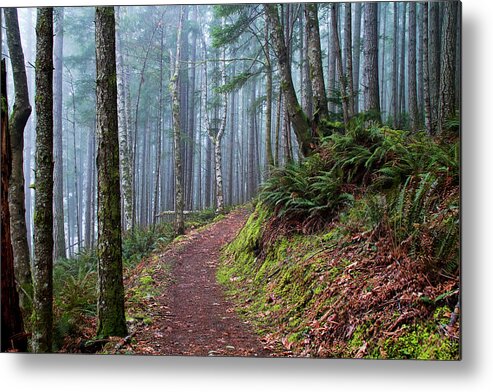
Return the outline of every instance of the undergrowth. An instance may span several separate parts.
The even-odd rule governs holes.
[[[457,139],[435,140],[422,133],[413,134],[375,126],[357,126],[346,134],[334,133],[326,138],[318,151],[303,162],[276,169],[262,189],[256,209],[236,239],[225,248],[218,278],[236,299],[241,314],[251,320],[274,348],[288,355],[373,358],[459,359],[458,327],[435,317],[437,309],[442,309],[449,317],[457,302],[459,290],[459,145]]]

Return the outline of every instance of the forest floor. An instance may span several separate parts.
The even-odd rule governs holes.
[[[262,343],[259,337],[254,334],[251,326],[238,318],[232,302],[227,299],[222,287],[216,282],[216,271],[219,261],[221,248],[233,239],[248,218],[249,212],[245,209],[239,209],[232,212],[222,219],[206,226],[192,231],[174,241],[160,254],[155,255],[142,261],[132,275],[125,282],[127,294],[127,308],[132,338],[123,344],[117,344],[118,349],[109,349],[106,345],[104,353],[117,353],[157,355],[228,356],[269,356],[271,352]]]

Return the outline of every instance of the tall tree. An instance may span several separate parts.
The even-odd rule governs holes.
[[[115,8],[116,36],[116,55],[117,77],[118,107],[119,143],[121,170],[121,185],[123,200],[124,229],[130,229],[132,222],[132,205],[133,201],[132,192],[132,161],[130,149],[129,136],[130,133],[129,126],[131,122],[126,116],[130,115],[130,110],[127,110],[127,95],[128,83],[126,83],[125,67],[123,58],[122,37],[120,21],[120,7]]]
[[[405,49],[406,43],[406,11],[407,3],[402,3],[402,9],[401,24],[402,26],[400,38],[401,38],[400,49],[400,60],[399,83],[399,104],[398,102],[399,110],[399,126],[402,127],[404,126],[404,119],[406,95],[405,76],[406,71],[405,66],[405,59],[406,53]]]
[[[7,83],[5,60],[1,59],[1,78],[0,82],[1,90],[1,189],[1,272],[0,280],[1,290],[1,332],[0,351],[4,352],[12,350],[21,351],[27,351],[27,340],[24,332],[23,321],[19,305],[19,299],[15,282],[13,248],[12,250],[10,227],[10,216],[8,199],[9,187],[9,179],[12,167],[12,162],[8,118]]]
[[[54,258],[66,258],[66,252],[64,222],[63,194],[63,177],[62,124],[63,77],[63,46],[64,8],[60,7],[54,10],[55,26],[54,57],[54,185],[53,196],[54,202],[53,206],[54,220]]]
[[[281,86],[287,111],[295,132],[301,152],[305,156],[309,155],[313,150],[314,146],[311,129],[311,125],[306,115],[299,104],[293,85],[291,70],[284,34],[279,18],[277,6],[273,4],[265,4],[264,6],[271,28],[273,41],[279,65],[279,69],[281,81]]]
[[[410,126],[413,131],[417,131],[419,124],[419,118],[417,96],[416,54],[416,2],[409,2],[409,15],[408,13],[409,22],[408,37],[409,35],[408,44],[408,87]]]
[[[378,121],[381,121],[380,108],[378,64],[378,37],[377,14],[377,3],[365,3],[364,16],[364,59],[365,63],[364,70],[364,96],[365,110],[372,113]]]
[[[347,128],[350,118],[352,114],[352,106],[349,101],[349,98],[343,66],[343,62],[338,30],[339,30],[338,25],[336,8],[335,3],[330,3],[331,11],[331,18],[332,44],[335,48],[337,70],[339,79],[341,97],[342,101],[342,105],[344,122]]]
[[[214,119],[216,124],[212,127],[210,122],[207,107],[208,101],[207,86],[208,88],[207,65],[207,59],[204,59],[204,69],[203,90],[202,94],[204,102],[204,117],[207,131],[212,143],[214,147],[215,179],[216,212],[221,213],[224,208],[223,183],[222,178],[222,155],[221,151],[222,141],[226,126],[228,99],[228,95],[227,91],[223,91],[221,99],[221,118],[218,124],[217,118]],[[225,47],[223,46],[222,52],[221,71],[221,82],[224,88],[226,84],[226,76],[225,55],[226,57]],[[204,42],[204,54],[207,53]]]
[[[355,10],[353,37],[353,81],[355,93],[354,106],[354,113],[359,113],[359,100],[360,70],[361,46],[361,19],[363,3],[359,2],[354,4]]]
[[[124,309],[124,297],[122,263],[121,230],[121,215],[119,171],[118,125],[117,102],[117,80],[115,50],[115,19],[113,7],[96,7],[95,22],[96,64],[96,106],[97,126],[96,130],[97,146],[98,200],[98,299],[97,314],[98,318],[97,335],[102,337],[113,336],[125,336],[127,332]]]
[[[7,40],[14,79],[15,99],[13,110],[10,120],[10,132],[12,155],[12,168],[9,186],[10,225],[16,278],[19,288],[19,295],[21,310],[28,311],[32,295],[32,283],[29,248],[28,243],[25,210],[25,194],[23,166],[24,140],[24,131],[32,109],[29,100],[28,86],[23,52],[19,29],[17,9],[13,8],[5,8],[4,12],[7,31]]]
[[[266,166],[267,170],[274,165],[274,158],[272,152],[272,142],[271,138],[272,130],[272,104],[273,94],[272,90],[273,86],[273,73],[271,61],[269,40],[270,34],[269,29],[269,25],[266,19],[265,24],[265,42],[264,47],[266,70],[266,127],[265,132],[266,140],[265,138],[266,146]]]
[[[34,292],[33,299],[33,325],[32,346],[34,352],[52,352],[53,300],[53,8],[38,8],[36,31],[37,35],[36,52],[36,97],[35,101],[36,117],[36,155],[34,225],[34,252],[33,275]]]
[[[346,94],[347,98],[348,109],[348,117],[351,118],[354,113],[354,97],[353,72],[352,46],[351,42],[352,32],[352,20],[351,3],[345,3],[344,32],[344,47],[345,69]]]
[[[398,105],[399,100],[398,97],[398,3],[394,1],[393,6],[393,39],[392,62],[391,89],[391,98],[392,120],[392,125],[394,128],[398,128],[398,118],[399,114]]]
[[[448,120],[454,117],[456,108],[455,104],[456,100],[456,84],[455,80],[456,74],[456,51],[457,21],[459,1],[451,1],[444,4],[443,35],[441,61],[442,67],[441,69],[439,110],[439,132],[443,131]]]
[[[318,122],[321,119],[327,117],[328,113],[328,106],[323,73],[322,62],[322,54],[320,43],[320,38],[318,14],[318,5],[315,3],[305,4],[305,16],[307,27],[307,32],[308,58],[313,96],[313,113],[314,121]]]
[[[424,2],[423,5],[423,84],[424,92],[423,90],[424,105],[425,127],[426,130],[430,135],[432,131],[432,113],[430,92],[429,49],[429,41],[428,14],[428,2]]]
[[[179,77],[181,66],[181,46],[184,16],[184,6],[180,6],[180,11],[179,24],[177,34],[177,41],[175,57],[174,73],[170,81],[170,87],[172,99],[173,133],[174,151],[175,187],[175,230],[177,234],[184,234],[184,220],[183,216],[184,204],[184,198],[182,164],[182,157],[181,142],[182,138],[181,131],[181,110],[179,92]]]
[[[428,6],[429,8],[429,18],[428,22],[429,30],[429,45],[428,49],[429,63],[429,86],[431,106],[431,133],[435,133],[438,126],[439,106],[440,76],[440,15],[439,2],[430,1]]]
[[[156,157],[156,162],[155,171],[156,175],[155,179],[154,196],[154,203],[152,213],[152,221],[153,227],[157,224],[158,205],[158,199],[159,201],[158,193],[160,181],[161,169],[161,154],[162,148],[161,144],[162,140],[163,124],[163,101],[164,97],[163,90],[163,75],[164,71],[163,66],[164,40],[164,26],[161,26],[160,30],[160,50],[162,54],[159,57],[159,88],[158,111],[158,127],[157,134]]]

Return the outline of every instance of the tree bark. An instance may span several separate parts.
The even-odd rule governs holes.
[[[97,125],[96,129],[97,147],[98,199],[98,291],[97,322],[97,333],[98,337],[119,336],[127,336],[127,330],[125,320],[122,263],[120,186],[119,171],[118,124],[117,103],[117,77],[115,51],[115,20],[113,7],[96,7],[95,20],[96,66],[96,91]]]
[[[350,111],[350,105],[346,83],[346,79],[344,73],[342,56],[340,42],[339,38],[337,18],[336,7],[335,3],[330,3],[331,13],[330,11],[331,17],[332,43],[335,48],[337,70],[339,79],[341,97],[344,122],[345,126],[348,127],[351,114]]]
[[[12,162],[9,128],[8,124],[7,83],[5,60],[1,59],[1,79],[0,83],[1,89],[1,274],[0,278],[1,288],[1,335],[0,352],[13,351],[27,351],[27,338],[24,333],[24,329],[22,315],[20,310],[18,293],[16,289],[14,269],[14,258],[11,240],[10,225],[10,216],[8,199],[9,187],[9,178],[11,174]]]
[[[417,131],[419,124],[419,119],[417,95],[416,54],[416,2],[409,2],[409,28],[408,32],[409,36],[408,45],[408,88],[409,110],[411,131]]]
[[[320,40],[318,13],[318,8],[316,3],[307,3],[305,6],[305,18],[307,26],[308,62],[309,62],[310,76],[313,95],[313,118],[316,123],[319,123],[321,119],[326,118],[328,114],[328,106],[323,73]]]
[[[365,75],[364,92],[365,110],[371,113],[380,123],[381,122],[379,88],[378,61],[378,38],[377,15],[377,3],[365,3],[364,22],[364,43]]]
[[[446,122],[455,116],[455,105],[456,93],[455,89],[456,85],[455,81],[456,73],[456,47],[457,25],[457,19],[459,3],[456,1],[451,1],[444,4],[443,34],[442,47],[441,62],[440,97],[439,106],[440,110],[439,115],[439,133],[443,132],[446,126]]]
[[[64,9],[61,7],[55,9],[54,13],[55,21],[54,61],[54,185],[53,196],[54,202],[53,206],[54,222],[54,259],[62,258],[66,258],[66,251],[64,221],[63,194],[63,174],[62,125],[63,72],[63,47]]]
[[[174,149],[175,165],[174,163],[175,173],[175,230],[178,235],[184,234],[184,220],[183,216],[184,202],[182,168],[181,131],[181,118],[179,90],[179,82],[178,78],[181,66],[180,64],[181,58],[181,39],[183,27],[184,13],[184,6],[180,6],[180,16],[177,37],[176,56],[174,73],[170,81],[170,87],[172,98],[173,131]]]
[[[424,92],[423,90],[424,102],[425,128],[428,134],[431,134],[432,130],[432,110],[431,106],[430,85],[429,62],[429,48],[428,9],[428,2],[424,2],[423,5],[423,84]]]
[[[25,190],[23,166],[24,142],[24,131],[32,109],[30,103],[24,57],[18,23],[17,8],[5,8],[4,12],[7,31],[7,41],[13,74],[15,93],[15,100],[9,126],[12,164],[12,168],[9,181],[9,195],[11,239],[14,257],[14,266],[16,279],[19,286],[19,294],[20,306],[26,316],[29,316],[29,310],[31,306],[32,288],[32,281],[29,248],[27,234],[25,200]]]
[[[153,227],[157,224],[157,217],[159,201],[158,193],[160,181],[161,169],[161,152],[162,148],[161,143],[162,139],[163,119],[163,71],[163,55],[161,54],[159,57],[160,70],[159,85],[159,93],[158,116],[158,127],[157,136],[156,155],[155,178],[154,197],[154,201],[152,217],[152,221]],[[164,49],[164,27],[161,27],[160,47],[161,53],[163,53]]]
[[[404,128],[404,114],[406,110],[405,100],[406,96],[405,91],[406,91],[405,87],[405,46],[406,42],[405,38],[406,26],[406,9],[407,3],[402,3],[402,15],[401,20],[402,24],[400,50],[400,54],[399,91],[399,126]]]
[[[281,85],[289,118],[292,124],[300,147],[301,153],[305,156],[309,155],[315,147],[312,135],[310,122],[298,102],[293,84],[290,65],[282,27],[280,23],[276,5],[270,4],[264,5],[271,28],[272,36],[277,55],[280,71]]]
[[[120,7],[115,8],[116,36],[116,55],[117,77],[118,103],[119,144],[121,168],[121,187],[123,199],[123,211],[124,213],[123,226],[124,231],[130,229],[132,221],[132,171],[128,137],[129,133],[126,106],[126,97],[125,70],[122,47],[120,20]]]
[[[53,300],[53,8],[39,8],[36,27],[37,38],[36,53],[36,157],[34,225],[34,248],[33,281],[34,285],[33,306],[34,310],[32,343],[34,352],[52,352]]]
[[[431,106],[431,133],[434,134],[438,128],[439,106],[440,76],[440,21],[439,2],[429,2],[429,18],[428,22],[429,28],[429,49],[428,53],[429,59],[429,86]]]
[[[272,68],[270,55],[269,40],[269,26],[266,20],[265,27],[265,46],[264,50],[266,59],[266,127],[265,131],[266,151],[266,162],[265,166],[267,171],[274,166],[274,160],[272,152],[272,143],[271,139],[272,129],[272,84],[273,86],[272,77]]]
[[[359,100],[360,78],[360,68],[361,46],[361,17],[363,4],[358,2],[354,4],[355,8],[355,13],[353,35],[353,59],[354,63],[353,65],[354,91],[355,95],[354,102],[354,113],[358,114],[359,110]]]
[[[398,116],[399,118],[398,103],[399,99],[398,98],[398,3],[394,1],[393,6],[393,40],[392,63],[392,70],[391,97],[392,119],[392,125],[394,129],[398,129]]]
[[[344,54],[346,67],[345,72],[346,88],[348,117],[352,118],[354,114],[354,98],[353,71],[352,48],[351,42],[352,32],[352,22],[351,7],[351,3],[345,3],[345,14],[344,37]]]

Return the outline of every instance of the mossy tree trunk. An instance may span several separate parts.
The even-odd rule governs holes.
[[[273,4],[265,4],[264,7],[271,29],[271,34],[279,65],[279,70],[281,82],[281,89],[283,93],[284,101],[290,122],[293,126],[295,134],[297,138],[301,153],[305,156],[310,155],[315,146],[312,134],[311,123],[299,104],[293,84],[290,63],[283,30],[278,14],[277,5]]]
[[[328,104],[325,87],[322,63],[322,56],[320,42],[320,38],[318,14],[318,7],[316,3],[305,4],[304,10],[307,27],[308,60],[310,75],[311,85],[313,93],[313,116],[315,121],[318,122],[323,118],[327,117],[328,113]]]
[[[456,108],[455,103],[456,93],[455,89],[456,85],[455,81],[456,71],[456,46],[458,10],[459,4],[456,0],[444,3],[443,37],[442,44],[440,80],[439,107],[439,133],[444,130],[447,121],[454,117]]]
[[[119,164],[118,124],[117,103],[117,80],[115,50],[115,17],[113,7],[96,7],[95,24],[96,56],[96,87],[97,125],[96,129],[97,151],[98,201],[97,205],[98,225],[98,282],[97,335],[101,337],[116,336],[125,336],[127,332],[124,308],[124,295],[122,265],[120,185]]]
[[[53,298],[53,8],[38,8],[36,31],[37,36],[36,53],[36,97],[35,101],[36,117],[36,147],[35,160],[36,164],[35,181],[34,226],[34,248],[33,281],[34,290],[33,303],[34,310],[32,344],[34,352],[52,352]]]
[[[11,236],[14,255],[14,262],[16,279],[19,286],[19,293],[20,305],[27,317],[31,306],[32,290],[32,280],[29,249],[27,235],[25,200],[25,182],[23,170],[24,136],[24,131],[32,109],[29,100],[29,96],[27,78],[19,28],[17,8],[5,8],[4,12],[7,31],[7,40],[13,74],[15,93],[15,100],[9,126],[10,130],[12,157],[12,169],[9,184],[9,198],[10,214]]]
[[[8,108],[7,101],[5,60],[1,60],[1,67],[1,154],[1,266],[1,334],[0,351],[4,352],[10,350],[27,351],[27,342],[23,327],[23,322],[19,304],[19,298],[16,288],[14,272],[14,259],[10,231],[10,216],[8,199],[9,187],[9,179],[12,167],[12,162],[9,129],[8,124]]]
[[[174,150],[175,192],[175,230],[178,235],[184,234],[184,220],[183,213],[184,205],[183,182],[182,167],[181,130],[179,84],[178,78],[180,73],[181,47],[181,39],[183,26],[184,12],[183,5],[180,10],[180,16],[177,37],[177,42],[175,63],[175,67],[173,75],[170,81],[170,87],[172,99],[173,133]]]

